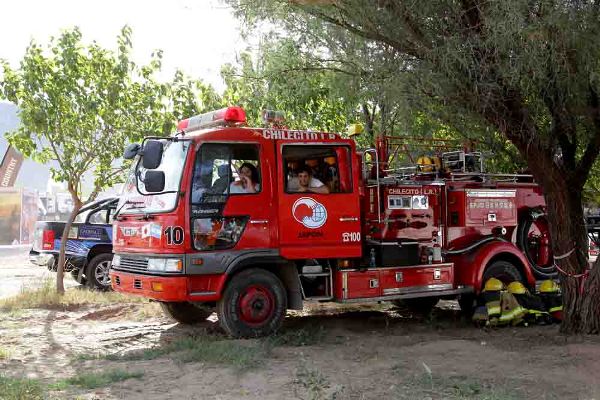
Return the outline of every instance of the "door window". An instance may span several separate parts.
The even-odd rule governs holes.
[[[192,185],[192,204],[198,204],[209,203],[218,200],[222,201],[225,196],[232,195],[254,194],[261,192],[261,179],[257,145],[245,144],[216,144],[210,143],[202,145],[196,157]]]
[[[288,145],[283,147],[284,187],[286,193],[316,193],[325,194],[352,193],[351,163],[350,150],[348,146],[329,146],[317,145],[313,146],[301,145]]]

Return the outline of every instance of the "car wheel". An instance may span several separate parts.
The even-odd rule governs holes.
[[[96,256],[89,262],[86,268],[86,278],[88,287],[98,290],[106,291],[111,289],[111,285],[109,273],[113,255],[112,253],[104,253]]]

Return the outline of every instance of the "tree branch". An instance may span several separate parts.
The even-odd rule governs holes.
[[[578,164],[576,170],[576,175],[582,186],[586,181],[589,175],[589,173],[600,151],[600,98],[596,89],[590,85],[589,92],[588,102],[592,111],[592,120],[595,128],[593,136],[588,143],[583,155]]]
[[[352,33],[364,38],[369,39],[383,43],[393,48],[397,51],[417,58],[422,58],[418,51],[414,48],[407,46],[400,42],[383,35],[381,33],[360,29],[346,21],[335,18],[313,9],[310,9],[306,11],[311,15],[322,20],[347,30]]]

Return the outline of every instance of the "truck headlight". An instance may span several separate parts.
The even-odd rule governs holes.
[[[181,259],[166,259],[165,266],[165,271],[168,272],[181,272],[183,269],[183,264]]]
[[[112,265],[112,266],[116,267],[120,266],[121,257],[120,256],[115,254],[114,256],[113,254]]]
[[[148,271],[171,272],[181,272],[183,269],[183,263],[181,259],[152,258],[148,258]]]

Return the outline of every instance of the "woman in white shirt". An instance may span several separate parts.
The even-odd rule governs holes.
[[[229,194],[235,194],[256,193],[260,191],[259,176],[258,170],[253,164],[249,163],[243,163],[239,169],[238,174],[240,178],[236,181],[231,183],[229,189]]]

